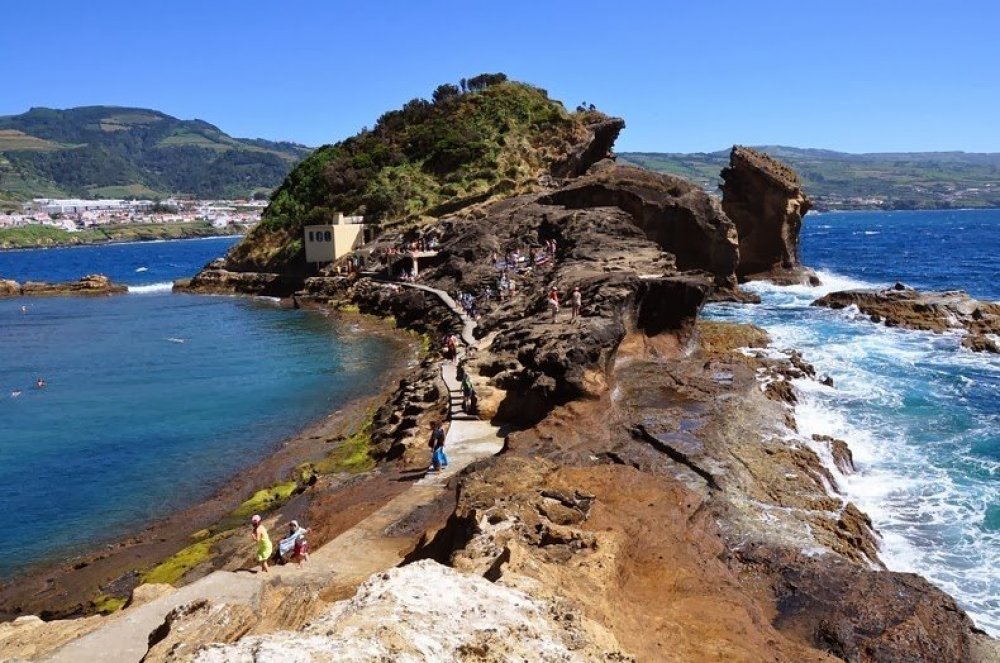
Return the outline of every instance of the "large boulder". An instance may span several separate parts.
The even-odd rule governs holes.
[[[783,282],[804,280],[809,276],[801,267],[799,260],[799,235],[803,217],[811,207],[811,202],[802,190],[797,174],[789,167],[763,152],[736,145],[730,155],[730,165],[722,170],[723,211],[735,223],[739,237],[739,263],[736,272],[741,279],[765,278]]]

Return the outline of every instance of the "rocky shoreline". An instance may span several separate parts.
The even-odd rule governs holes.
[[[240,474],[226,480],[211,498],[119,539],[104,542],[62,563],[43,563],[0,584],[0,621],[11,620],[26,614],[39,614],[48,621],[82,618],[107,609],[129,601],[134,589],[142,584],[142,574],[162,564],[197,538],[192,535],[215,528],[228,531],[231,539],[218,539],[211,554],[182,574],[183,581],[191,581],[215,568],[239,568],[247,564],[246,552],[237,531],[230,531],[229,514],[258,492],[300,477],[301,485],[288,502],[281,504],[292,517],[300,517],[305,522],[328,522],[315,530],[316,544],[333,537],[339,529],[350,525],[349,521],[338,523],[346,514],[332,513],[331,495],[357,489],[357,476],[315,473],[315,479],[301,476],[300,470],[325,461],[370,417],[371,411],[397,389],[399,379],[407,374],[417,347],[413,337],[369,316],[341,314],[344,324],[357,324],[365,333],[378,334],[391,341],[399,358],[398,365],[379,380],[376,394],[349,403],[288,438]],[[359,500],[358,508],[372,508],[393,492],[382,486],[369,486],[370,505],[366,507]],[[0,652],[3,648],[3,629],[0,625]]]
[[[854,306],[874,322],[893,327],[939,333],[948,332],[963,332],[962,345],[972,351],[981,352],[1000,353],[1000,303],[975,300],[963,291],[937,292],[921,292],[897,282],[893,287],[881,290],[859,290],[841,291],[830,293],[816,300],[812,305],[838,309]]]
[[[466,364],[480,395],[482,415],[515,426],[504,453],[461,478],[455,510],[409,558],[437,561],[531,593],[569,601],[614,632],[618,646],[643,660],[657,660],[668,646],[681,660],[697,660],[707,647],[725,657],[788,660],[977,660],[992,648],[951,598],[918,576],[886,571],[878,558],[878,537],[865,513],[838,495],[837,474],[853,470],[847,442],[827,437],[797,439],[791,380],[816,374],[797,352],[776,357],[760,329],[696,321],[700,306],[711,294],[732,289],[738,257],[732,228],[709,200],[674,180],[602,162],[565,185],[467,209],[434,225],[444,239],[437,263],[420,281],[450,291],[480,288],[494,277],[488,255],[515,241],[544,241],[552,233],[560,248],[555,264],[524,274],[517,297],[484,310],[479,333],[490,342]],[[303,279],[295,300],[315,305],[354,306],[439,335],[450,330],[445,312],[429,297],[380,282],[331,276]],[[380,413],[376,448],[384,460],[420,457],[425,417],[397,393],[397,400]],[[265,291],[281,281],[267,275],[229,272],[218,262],[191,282],[193,289]],[[551,322],[545,312],[544,294],[551,283],[564,292],[580,286],[585,304],[580,320]],[[780,254],[772,269],[807,274]],[[416,416],[394,422],[392,413],[409,410]],[[622,584],[617,578],[635,576],[643,582]]]
[[[83,277],[76,281],[56,283],[37,282],[29,281],[22,284],[12,280],[0,279],[0,298],[6,297],[63,296],[105,296],[123,294],[128,293],[128,286],[113,283],[108,277],[100,274],[91,274]]]
[[[374,256],[433,235],[440,247],[431,264],[421,269],[420,284],[446,292],[484,292],[498,281],[497,257],[525,247],[548,254],[511,271],[517,287],[504,298],[483,299],[476,334],[463,363],[478,397],[478,415],[508,430],[502,452],[473,464],[450,480],[451,490],[427,509],[403,515],[383,532],[407,534],[402,566],[365,580],[315,588],[294,580],[271,582],[251,613],[246,606],[200,600],[171,612],[150,636],[146,661],[249,659],[298,647],[331,655],[361,643],[380,656],[416,660],[440,655],[466,661],[499,660],[519,655],[522,636],[538,644],[538,660],[989,661],[1000,654],[952,598],[917,575],[887,571],[878,556],[878,537],[868,517],[839,493],[838,478],[854,470],[847,440],[797,434],[794,379],[818,379],[812,366],[795,350],[776,352],[758,327],[700,321],[700,308],[711,298],[741,299],[738,281],[766,276],[781,282],[806,282],[813,276],[798,261],[798,228],[809,204],[792,172],[747,148],[734,148],[721,203],[685,180],[619,165],[605,156],[624,122],[610,118],[592,122],[567,160],[553,162],[550,174],[439,214],[391,227],[366,249]],[[178,290],[291,297],[298,305],[357,311],[382,317],[434,339],[460,331],[461,321],[433,294],[369,276],[342,276],[332,267],[315,277],[250,261],[251,245],[213,263]],[[412,367],[371,419],[371,451],[380,475],[402,477],[426,464],[428,423],[448,411],[433,361]],[[406,630],[413,618],[427,631],[447,630],[516,601],[531,615],[528,626],[496,619],[492,629],[472,629],[440,651]],[[550,289],[565,295],[579,288],[583,302],[578,316],[549,308]],[[461,595],[435,594],[436,586],[462,586]],[[36,638],[61,627],[31,623]],[[431,591],[400,592],[399,583]],[[346,550],[339,554],[365,556],[367,549]]]

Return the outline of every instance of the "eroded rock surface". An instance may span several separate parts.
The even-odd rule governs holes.
[[[231,661],[282,661],[293,651],[298,660],[423,662],[428,661],[455,661],[470,662],[523,660],[551,662],[578,661],[634,661],[632,657],[621,651],[613,635],[577,611],[477,576],[460,573],[432,561],[424,561],[373,576],[360,587],[354,598],[339,603],[298,631],[244,638],[234,645],[205,647],[193,657],[200,663]]]
[[[741,279],[763,278],[780,283],[794,283],[805,282],[816,277],[801,265],[799,257],[799,235],[803,218],[811,207],[811,202],[802,190],[797,174],[789,167],[765,153],[744,146],[735,146],[731,153],[729,166],[722,171],[723,208],[727,216],[735,223],[739,238],[739,263],[737,271]]]
[[[975,300],[963,291],[931,292],[922,292],[898,283],[884,290],[861,290],[841,291],[830,293],[814,301],[812,305],[840,309],[854,305],[874,322],[881,322],[887,326],[935,332],[960,331],[966,332],[961,344],[974,351],[1000,353],[1000,303]]]

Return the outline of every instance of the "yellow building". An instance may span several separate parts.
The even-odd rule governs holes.
[[[307,263],[331,263],[361,246],[364,241],[364,231],[363,216],[347,216],[339,213],[334,216],[333,224],[305,226],[303,239]]]

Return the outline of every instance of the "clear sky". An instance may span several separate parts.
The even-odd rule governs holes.
[[[0,4],[0,115],[20,113],[32,106],[65,107],[106,104],[154,108],[185,119],[201,118],[236,136],[294,140],[314,146],[344,138],[415,96],[428,96],[438,84],[497,70],[544,88],[571,108],[583,100],[626,119],[628,126],[617,144],[620,151],[711,151],[737,143],[820,147],[853,152],[939,150],[1000,151],[1000,3],[995,0],[796,0],[687,0],[683,2],[466,0],[341,1],[337,0],[165,0],[3,0]]]

